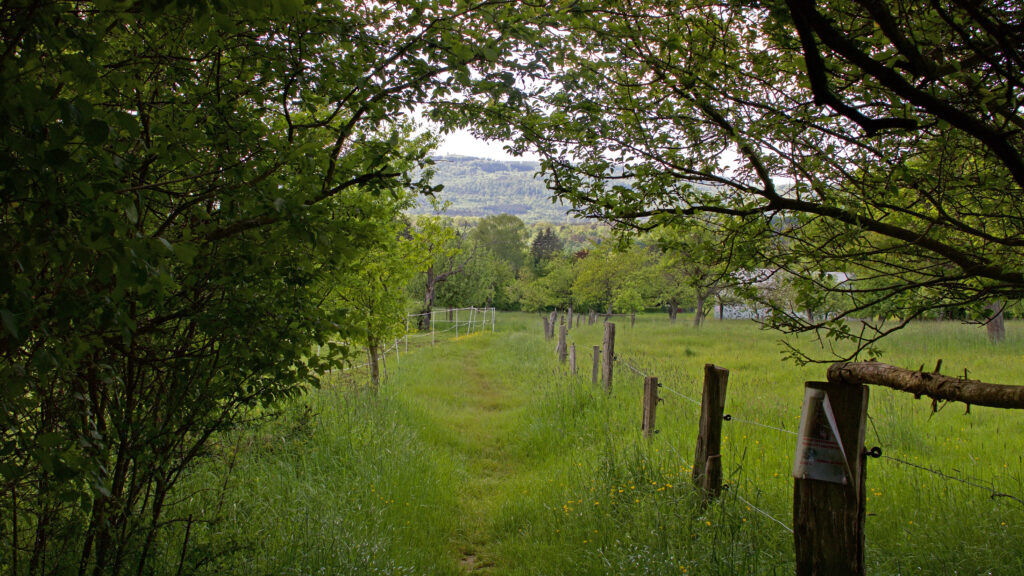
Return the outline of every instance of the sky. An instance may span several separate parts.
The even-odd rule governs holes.
[[[529,154],[520,157],[515,157],[505,151],[503,142],[495,141],[486,141],[475,138],[472,134],[465,130],[459,130],[446,135],[442,135],[443,141],[439,146],[435,154],[440,156],[445,155],[458,155],[485,158],[497,160],[538,160],[537,155]]]

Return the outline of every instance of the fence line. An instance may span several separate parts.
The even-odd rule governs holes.
[[[797,432],[778,427],[773,426],[754,421],[742,419],[728,414],[726,421],[743,423],[754,426],[777,431],[794,436],[798,436]]]
[[[893,457],[880,454],[876,449],[868,453],[889,461],[931,474],[945,481],[956,482],[988,492],[992,499],[1007,498],[1024,506],[1024,498],[998,490],[994,483],[986,484],[934,468],[917,464]],[[798,432],[779,426],[775,426],[726,414],[723,420],[744,424],[777,432],[790,436],[799,436]],[[794,533],[793,528],[743,497],[734,486],[732,493],[748,507],[782,527],[789,533]],[[646,371],[638,367],[638,355],[631,353],[632,359],[627,359],[625,355],[615,358],[616,362],[640,377],[646,379],[650,377]],[[699,407],[702,403],[690,396],[670,387],[660,384],[660,390],[678,396]],[[689,466],[687,461],[671,442],[666,437],[665,442],[674,454],[684,465]],[[655,366],[646,366],[655,372]],[[875,430],[876,439],[879,436]],[[873,418],[871,424],[874,429]]]
[[[792,535],[794,530],[754,503],[740,495],[737,488],[733,488],[730,492],[747,506],[769,520],[780,526]],[[663,384],[659,387],[666,392],[673,394],[699,407],[701,403],[671,387]],[[778,428],[757,422],[726,416],[726,420],[733,420],[782,431],[787,434],[797,435],[794,431]],[[650,376],[624,358],[617,359],[628,369],[644,379]],[[690,465],[670,439],[665,438],[665,442],[685,467]]]
[[[762,515],[778,524],[791,534],[795,531],[786,524],[747,500],[740,495],[734,490],[730,492],[737,498],[743,502],[749,507]]]
[[[990,492],[990,498],[1008,498],[1024,505],[1024,500],[1019,497],[999,491],[992,486],[986,486],[973,481],[946,473],[942,471],[879,453],[878,458],[895,462],[899,465],[905,465],[937,476],[949,481],[955,481],[972,487]]]
[[[662,390],[678,396],[688,401],[697,406],[701,406],[701,402],[698,401],[689,396],[678,391],[668,386],[662,385]]]

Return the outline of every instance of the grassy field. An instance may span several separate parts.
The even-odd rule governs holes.
[[[220,521],[182,523],[164,552],[169,571],[246,575],[353,574],[793,574],[791,468],[804,381],[824,379],[824,365],[799,367],[782,361],[776,335],[741,321],[710,322],[698,331],[684,319],[673,325],[663,315],[640,316],[635,327],[618,322],[616,349],[620,359],[610,397],[590,384],[591,350],[601,339],[600,324],[572,330],[570,337],[580,352],[580,375],[570,376],[543,337],[539,315],[498,314],[497,329],[415,349],[389,361],[390,377],[377,393],[337,379],[286,408],[279,419],[218,439],[214,458],[188,476],[175,515]],[[930,402],[876,387],[871,390],[868,446],[882,446],[884,458],[868,461],[867,563],[870,574],[1024,574],[1024,503],[992,492],[1024,498],[1024,413],[949,405],[933,415]],[[1024,323],[1010,322],[1007,343],[988,345],[982,328],[955,324],[919,323],[886,343],[882,361],[913,368],[943,360],[943,372],[1003,383],[1024,384]],[[689,481],[696,434],[703,364],[710,362],[730,369],[723,460],[728,491],[704,511]],[[646,441],[639,433],[642,378],[627,365],[664,383],[656,437]],[[190,547],[184,559],[179,552],[187,531]],[[970,482],[951,480],[920,467]]]

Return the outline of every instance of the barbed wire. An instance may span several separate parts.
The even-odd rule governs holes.
[[[672,442],[666,438],[665,442],[676,456],[683,464],[685,466],[692,468],[692,467],[682,455],[677,450]]]
[[[798,436],[797,432],[778,427],[773,426],[754,421],[738,418],[732,415],[728,415],[725,421],[736,422],[740,422],[754,426],[777,431],[791,435]]]
[[[730,490],[730,493],[743,502],[750,508],[758,513],[780,525],[791,534],[795,531],[786,524],[747,500],[740,495],[737,490]]]
[[[894,457],[881,454],[879,458],[891,461],[917,469],[940,477],[950,481],[954,481],[976,488],[990,492],[990,498],[1008,498],[1024,505],[1024,499],[1016,496],[998,491],[994,487],[981,484],[974,481],[949,474],[942,471],[931,468]]]
[[[623,358],[619,358],[619,362],[627,368],[643,378],[648,378],[647,374],[644,373],[638,369],[629,362]]]
[[[697,406],[701,406],[701,402],[698,401],[691,397],[663,384],[662,383],[661,390],[662,390],[678,396],[688,401]]]

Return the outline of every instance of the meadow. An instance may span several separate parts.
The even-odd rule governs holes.
[[[683,316],[674,325],[663,315],[640,315],[634,327],[619,319],[616,336],[617,366],[611,395],[591,384],[591,351],[601,341],[601,323],[569,331],[579,353],[580,372],[574,376],[556,360],[553,341],[544,341],[540,315],[499,312],[495,329],[430,344],[429,337],[388,360],[389,376],[377,391],[367,387],[362,373],[326,375],[322,388],[286,405],[278,416],[216,439],[212,456],[184,479],[173,514],[183,519],[161,553],[167,572],[247,575],[365,574],[518,575],[601,574],[794,574],[791,471],[804,382],[824,379],[826,365],[797,366],[782,359],[778,333],[763,331],[750,321],[713,321],[696,330]],[[869,574],[1023,574],[1024,566],[1024,413],[950,404],[933,413],[930,401],[872,386],[867,447],[881,446],[884,457],[867,461],[866,558]],[[917,323],[884,343],[881,361],[912,368],[942,360],[943,373],[1019,385],[1024,364],[1024,322],[1013,321],[1004,344],[989,345],[983,328],[955,323]],[[730,370],[722,453],[726,491],[705,509],[690,481],[704,363],[714,363]],[[640,435],[642,379],[639,374],[656,375],[663,384],[656,436],[647,440]]]

